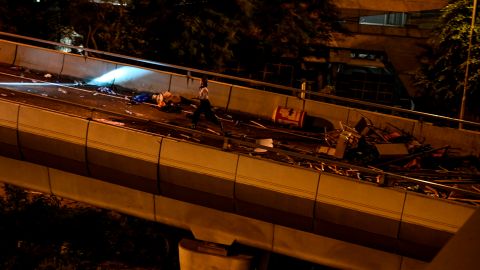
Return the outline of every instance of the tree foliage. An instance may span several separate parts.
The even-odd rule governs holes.
[[[424,100],[425,109],[435,113],[446,114],[451,111],[450,116],[458,117],[463,92],[468,49],[469,45],[469,35],[472,16],[473,0],[456,0],[451,2],[442,10],[442,14],[438,26],[435,30],[431,42],[432,46],[428,56],[429,61],[422,68],[418,73],[416,77],[416,84],[421,90],[421,95]],[[471,50],[471,54],[467,88],[468,113],[473,114],[479,115],[478,106],[473,106],[480,96],[480,20],[478,20],[478,7],[477,10],[477,19],[475,24]]]
[[[31,192],[9,185],[4,185],[4,192],[0,192],[0,269],[138,269],[179,269],[177,249],[174,248],[183,237],[191,237],[190,232],[106,210],[99,209],[88,205],[67,200],[55,196]]]
[[[330,40],[332,31],[342,29],[337,21],[335,9],[329,0],[301,1],[285,0],[266,1],[246,0],[179,0],[109,0],[101,1],[79,0],[52,0],[36,2],[23,0],[13,1],[0,0],[6,4],[0,7],[0,29],[4,31],[51,40],[60,41],[66,29],[71,29],[84,39],[77,39],[77,44],[94,49],[137,56],[154,60],[219,71],[230,62],[254,63],[262,62],[270,56],[281,56],[300,57],[303,50]]]

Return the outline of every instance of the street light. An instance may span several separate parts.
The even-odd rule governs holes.
[[[475,22],[476,10],[477,4],[477,0],[473,0],[473,7],[471,24],[469,36],[469,40],[467,58],[465,73],[464,85],[463,94],[461,102],[461,105],[459,119],[463,121],[465,108],[468,83],[468,78],[469,68],[471,53],[472,41],[473,33]],[[463,129],[463,124],[461,121],[459,124],[459,129]]]

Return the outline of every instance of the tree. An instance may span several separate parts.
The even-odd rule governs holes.
[[[277,57],[285,56],[299,58],[302,51],[320,43],[326,44],[331,37],[332,32],[342,29],[337,19],[335,7],[327,0],[308,1],[301,2],[288,0],[266,1],[240,0],[232,1],[208,0],[198,0],[196,1],[179,1],[177,18],[180,26],[178,34],[172,42],[172,49],[188,63],[194,63],[204,67],[209,67],[217,70],[230,61],[241,62],[264,62],[268,56]]]
[[[334,6],[327,0],[302,1],[284,0],[265,1],[245,0],[115,0],[94,1],[86,0],[54,0],[37,2],[22,0],[13,2],[7,1],[7,7],[1,6],[0,22],[5,21],[4,29],[13,29],[14,33],[57,41],[62,40],[67,32],[83,38],[83,47],[136,56],[148,59],[221,72],[229,63],[240,63],[251,68],[260,67],[269,59],[286,56],[298,59],[302,57],[302,52],[326,43],[331,37],[331,32],[341,29],[337,20]],[[25,20],[8,14],[22,14]]]
[[[433,33],[431,40],[431,49],[426,57],[430,60],[422,67],[416,75],[416,84],[419,88],[420,92],[420,99],[424,100],[422,105],[425,110],[435,113],[442,114],[454,117],[458,117],[463,93],[470,27],[471,23],[473,5],[472,0],[453,0],[443,9],[438,26]],[[477,119],[480,115],[479,107],[476,103],[480,97],[480,24],[478,18],[475,24],[471,50],[471,55],[467,88],[467,111],[470,116],[476,115]]]
[[[145,41],[144,34],[146,30],[139,21],[136,21],[130,13],[131,9],[124,0],[119,1],[107,0],[100,3],[94,3],[88,0],[71,1],[67,14],[69,18],[69,22],[79,34],[85,38],[85,47],[111,52],[137,56],[142,56]],[[117,6],[109,2],[121,2]],[[82,14],[78,17],[76,14]]]

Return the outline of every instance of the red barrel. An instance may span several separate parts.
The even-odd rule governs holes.
[[[302,128],[304,123],[304,120],[306,113],[305,111],[299,111],[292,108],[282,107],[283,106],[278,106],[274,111],[272,118],[273,122],[281,124],[284,124]]]

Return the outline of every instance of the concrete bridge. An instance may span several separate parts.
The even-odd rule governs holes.
[[[425,269],[436,255],[476,211],[476,207],[394,188],[386,188],[376,184],[224,150],[220,147],[200,144],[140,130],[94,121],[91,107],[80,114],[36,106],[1,97],[0,105],[0,181],[79,201],[193,231],[195,239],[227,245],[234,242],[341,269]],[[381,126],[390,122],[435,146],[449,144],[471,154],[479,154],[480,133],[436,126],[427,122],[306,99],[286,94],[299,89],[278,86],[275,93],[213,80],[209,85],[212,103],[228,110],[246,113],[269,119],[276,106],[285,106],[327,119],[337,128],[340,122],[353,124],[365,115]],[[118,55],[104,53],[109,60],[59,52],[45,47],[61,45],[42,41],[42,47],[0,39],[0,63],[89,81],[114,71],[128,70],[128,74],[141,74],[141,78],[122,79],[118,74],[101,83],[155,93],[160,87],[185,96],[195,96],[197,85],[191,83],[190,72],[212,75],[212,73],[167,65],[165,71],[140,67],[145,64],[157,64],[145,60],[123,57],[125,61],[139,61],[137,66],[111,60]],[[191,269],[200,259],[204,265],[211,261],[218,265],[237,265],[238,269],[249,269],[249,260],[245,258],[211,255],[196,251],[195,246],[190,242],[180,246],[180,255],[191,260],[184,262],[184,269]],[[398,109],[399,113],[416,113]],[[239,78],[239,84],[249,82]],[[40,42],[29,38],[27,42]]]

